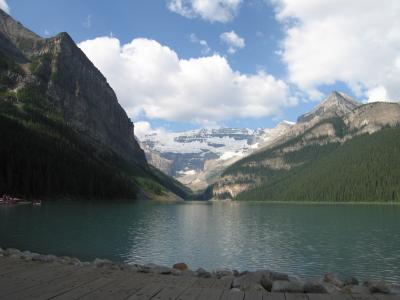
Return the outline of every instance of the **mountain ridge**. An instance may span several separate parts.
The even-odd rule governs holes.
[[[152,168],[148,165],[143,151],[134,137],[134,125],[118,102],[117,97],[105,78],[66,32],[47,39],[39,37],[2,11],[0,17],[0,120],[4,126],[0,130],[0,136],[7,137],[10,143],[3,143],[0,147],[0,160],[2,172],[0,176],[0,192],[42,197],[64,195],[107,198],[131,198],[159,196],[175,193],[181,197],[185,197],[189,191],[178,183]],[[9,135],[11,129],[22,135],[33,150],[27,153],[18,145],[21,141],[18,136]],[[14,157],[13,161],[6,158]]]
[[[212,187],[209,197],[248,200],[256,197],[260,200],[282,200],[323,201],[328,199],[332,201],[345,201],[350,198],[356,201],[355,197],[345,193],[337,197],[321,190],[319,195],[326,195],[316,200],[312,187],[307,185],[307,181],[302,181],[297,176],[311,179],[314,171],[322,174],[324,169],[323,165],[327,162],[326,157],[338,157],[336,162],[339,166],[346,160],[346,164],[355,163],[343,168],[364,169],[356,159],[352,160],[340,154],[346,150],[352,158],[358,151],[363,151],[360,140],[364,142],[366,148],[374,149],[373,141],[383,140],[388,141],[383,147],[382,157],[393,157],[393,147],[389,145],[388,135],[397,136],[400,120],[400,105],[396,103],[384,103],[380,102],[357,105],[353,107],[355,103],[351,101],[351,108],[345,107],[346,113],[334,113],[330,110],[321,110],[315,109],[311,112],[319,111],[319,115],[294,125],[286,136],[282,136],[276,142],[241,160],[228,167]],[[331,183],[331,188],[325,181],[324,188],[333,192],[336,181],[342,184],[341,188],[347,191],[353,189],[336,178]],[[370,164],[374,166],[369,171],[384,178],[384,171],[376,164]],[[385,186],[385,181],[375,178],[380,185],[376,189],[383,192],[395,187]],[[374,181],[373,177],[366,177],[364,173],[356,175],[366,181]],[[358,186],[354,186],[360,196],[365,197],[362,189]],[[339,172],[334,170],[333,159],[328,163],[333,172]],[[307,190],[307,194],[301,194],[302,186]],[[394,128],[390,133],[383,133],[388,128]],[[315,185],[318,178],[313,178],[313,184]],[[393,182],[391,177],[386,180]],[[375,157],[375,151],[370,157]],[[396,174],[396,170],[390,174]],[[286,189],[292,191],[286,193]],[[322,105],[327,103],[323,100]],[[386,165],[387,161],[381,164]],[[363,152],[365,157],[369,157]],[[393,163],[397,163],[396,158]],[[334,178],[331,173],[330,178]],[[361,181],[356,183],[360,185]],[[395,199],[399,200],[396,195]]]
[[[348,113],[361,104],[349,96],[341,92],[336,91],[332,91],[332,93],[327,97],[312,110],[309,112],[302,115],[298,118],[297,122],[300,123],[308,122],[317,117],[324,116],[324,118],[336,116],[341,116]]]
[[[39,81],[31,78],[33,82],[22,82],[22,84],[31,84],[46,90],[46,94],[51,98],[56,109],[62,114],[65,121],[79,131],[88,135],[93,139],[112,146],[115,151],[129,159],[125,149],[135,150],[140,162],[144,162],[144,156],[132,134],[134,129],[133,124],[119,104],[116,96],[106,79],[101,73],[78,47],[68,33],[62,32],[53,37],[45,39],[24,28],[22,24],[15,21],[3,11],[0,32],[4,36],[19,49],[26,60],[34,60],[36,65],[31,75],[39,75]],[[27,39],[32,40],[32,48],[27,49],[26,44],[22,49],[18,47],[21,40],[18,35],[22,32],[22,40]],[[116,139],[107,134],[107,129],[121,136]],[[129,140],[129,144],[122,147],[117,145],[124,139]],[[106,105],[108,109],[107,116],[101,115]],[[17,83],[16,88],[22,88]],[[99,137],[99,132],[105,133]],[[62,75],[58,71],[62,69]],[[99,105],[104,106],[97,109]]]

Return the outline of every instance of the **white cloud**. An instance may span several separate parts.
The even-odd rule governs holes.
[[[10,8],[6,1],[7,0],[0,0],[0,9],[4,10],[6,13],[10,13]]]
[[[91,28],[92,24],[92,17],[91,15],[87,15],[87,17],[86,17],[84,22],[82,23],[83,27],[87,29]]]
[[[234,32],[235,31],[231,31],[229,32],[225,32],[220,35],[220,40],[229,46],[228,51],[229,54],[233,54],[239,49],[243,49],[245,46],[245,40]]]
[[[146,136],[147,135],[151,133],[155,132],[150,123],[146,121],[142,121],[134,123],[135,131],[135,136],[140,140],[144,140]]]
[[[285,83],[262,71],[252,75],[246,75],[233,70],[225,58],[215,54],[207,57],[184,59],[180,59],[174,51],[156,41],[142,38],[136,39],[122,46],[117,38],[101,37],[80,43],[79,46],[96,66],[100,69],[116,92],[120,102],[132,118],[143,114],[150,118],[159,118],[171,121],[181,121],[197,123],[212,123],[234,118],[261,117],[279,114],[282,107],[296,104],[295,99],[288,97],[288,87]]]
[[[199,17],[207,21],[213,22],[217,22],[226,23],[232,20],[237,14],[239,10],[241,4],[243,0],[168,0],[167,5],[168,9],[185,17],[190,18],[195,18]]]
[[[206,40],[199,39],[193,32],[190,36],[190,41],[193,43],[199,44],[201,47],[201,51],[202,55],[206,55],[210,53],[211,51],[211,49],[208,44]]]
[[[334,83],[338,81],[345,82],[358,96],[371,94],[379,85],[381,92],[384,88],[389,99],[400,98],[400,0],[365,0],[361,1],[335,0],[270,0],[277,7],[276,18],[285,24],[286,36],[283,42],[282,57],[288,68],[290,81],[296,84],[304,91],[316,96],[320,95],[318,89],[321,85]]]
[[[370,89],[367,93],[368,98],[368,102],[381,102],[388,101],[389,99],[388,94],[384,86],[378,86],[377,87]]]

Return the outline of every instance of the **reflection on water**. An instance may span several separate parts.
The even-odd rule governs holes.
[[[10,207],[0,207],[0,245],[4,247],[15,247],[39,252],[73,256],[85,259],[100,257],[132,263],[144,263],[151,262],[168,265],[181,261],[188,263],[192,269],[202,266],[209,269],[223,266],[240,270],[266,268],[306,276],[321,275],[328,271],[357,276],[383,278],[389,281],[400,281],[400,206],[378,205],[335,205],[240,203],[234,202],[212,203],[199,202],[174,204],[144,203],[133,204],[121,203],[115,204],[103,203],[56,202],[44,204],[40,209],[28,206]]]

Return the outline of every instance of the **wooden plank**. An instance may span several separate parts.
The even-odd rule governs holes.
[[[138,275],[143,277],[146,281],[147,279],[148,284],[152,283],[163,284],[165,285],[165,283],[167,279],[168,276],[164,275],[148,273],[138,273]]]
[[[63,271],[64,273],[70,271],[77,270],[80,268],[69,266],[48,264],[50,265],[32,266],[28,266],[25,268],[17,272],[14,272],[10,273],[6,276],[1,277],[1,279],[7,278],[22,279],[28,278],[31,277],[37,278],[40,274],[45,274],[53,272]]]
[[[219,300],[221,297],[224,291],[223,289],[205,288],[204,287],[201,293],[197,299],[200,300]]]
[[[377,299],[374,295],[362,294],[352,294],[351,297],[352,299],[357,300],[377,300]],[[336,298],[334,299],[336,300]]]
[[[135,277],[132,277],[127,280],[122,281],[118,283],[118,288],[116,292],[111,294],[111,297],[99,297],[95,299],[98,300],[106,300],[111,299],[116,300],[121,299],[125,299],[138,291],[144,287],[148,282],[139,277],[133,276]]]
[[[107,277],[100,277],[100,278],[75,288],[59,295],[51,299],[57,300],[61,300],[80,299],[86,295],[87,295],[95,291],[104,286],[114,282],[116,280],[115,278]]]
[[[45,300],[56,296],[71,290],[82,285],[92,281],[100,277],[102,275],[92,269],[85,269],[77,273],[59,276],[59,277],[32,287],[19,291],[7,295],[7,299],[19,299],[26,299]]]
[[[176,281],[177,285],[185,287],[193,287],[194,283],[198,280],[197,279],[196,277],[188,276],[178,276],[177,278],[176,276]]]
[[[224,290],[224,291],[221,297],[221,300],[241,300],[245,299],[246,296],[247,298],[247,292],[245,296],[245,293],[241,291]]]
[[[337,293],[333,293],[335,294],[330,294],[331,298],[329,299],[336,300],[353,300],[353,299],[349,294]]]
[[[36,267],[28,267],[24,265],[12,265],[8,266],[6,268],[0,269],[0,279],[2,278],[6,278],[13,274],[18,273],[22,273],[26,270],[32,268],[38,268]]]
[[[164,284],[166,286],[170,286],[179,285],[177,276],[155,274],[153,277],[150,277],[151,282],[154,283]]]
[[[177,286],[189,288],[194,286],[195,282],[197,282],[197,278],[196,277],[188,276],[165,276],[165,275],[162,277],[169,277],[169,278],[158,281],[152,281],[152,283],[158,283],[163,284],[166,286]]]
[[[146,300],[150,299],[161,291],[165,286],[166,285],[158,284],[150,284],[146,286],[145,287],[134,294],[127,298],[127,300]]]
[[[233,280],[233,277],[223,277],[223,278],[215,280],[213,284],[212,283],[212,288],[216,288],[229,289],[231,288]]]
[[[37,279],[42,274],[59,271],[60,270],[66,271],[67,270],[71,270],[75,269],[77,270],[80,268],[70,266],[49,264],[43,265],[33,264],[35,265],[26,265],[24,268],[17,271],[8,273],[1,276],[0,277],[0,281],[7,280],[12,278],[16,280],[23,279],[33,278]]]
[[[47,263],[39,261],[26,260],[21,258],[6,258],[2,260],[0,260],[0,269],[5,266],[10,265],[23,264],[30,265],[28,264],[34,265],[32,264],[42,265],[46,265],[51,263]]]
[[[195,287],[206,288],[210,288],[214,284],[217,279],[215,278],[197,278],[193,285]]]
[[[374,294],[375,297],[379,300],[400,300],[400,295],[390,295],[378,294]]]
[[[163,288],[160,292],[150,299],[159,300],[174,300],[178,298],[178,296],[182,294],[187,288],[188,287],[174,286],[168,286],[164,288]]]
[[[263,300],[285,300],[286,298],[285,299],[285,294],[283,293],[263,293]]]
[[[193,276],[174,276],[175,278],[176,283],[181,286],[189,287],[193,287],[198,278]]]
[[[309,300],[332,300],[332,298],[330,294],[319,294],[309,293],[311,294],[307,294]]]
[[[0,257],[0,268],[5,265],[12,263],[13,263],[20,261],[24,261],[18,258],[14,258],[12,259],[4,257]]]
[[[114,282],[103,286],[96,290],[86,295],[82,299],[88,300],[91,299],[101,300],[102,299],[125,299],[141,289],[148,283],[139,276],[128,276],[132,274],[125,274],[125,278],[121,278]]]
[[[68,276],[78,270],[75,268],[41,268],[36,271],[29,270],[29,272],[21,273],[17,275],[4,278],[0,281],[0,297],[10,294],[22,291],[29,288],[54,280],[58,278]]]
[[[148,280],[153,283],[156,283],[163,284],[166,286],[182,286],[189,287],[193,286],[198,279],[197,277],[189,276],[182,276],[162,275],[155,274],[151,277],[148,277]],[[143,276],[150,276],[147,274],[143,274]]]
[[[286,300],[308,300],[307,294],[301,293],[285,293],[285,296]]]
[[[250,292],[245,292],[245,300],[263,300],[263,296],[264,292],[260,291],[248,291]]]
[[[10,261],[6,264],[1,266],[0,269],[0,276],[12,273],[13,272],[19,272],[22,270],[36,267],[40,267],[41,265],[36,263],[23,261],[22,260],[21,260],[14,261]]]
[[[202,292],[202,288],[195,287],[191,287],[187,289],[176,299],[181,300],[192,300],[197,299],[201,292]]]

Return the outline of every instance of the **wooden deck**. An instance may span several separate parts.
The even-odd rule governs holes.
[[[206,279],[188,276],[180,276],[147,274],[128,271],[116,270],[109,268],[96,268],[92,266],[85,266],[81,267],[64,265],[53,263],[28,262],[18,259],[0,258],[0,299],[33,299],[53,299],[57,300],[66,299],[105,299],[116,300],[120,299],[139,300],[151,299],[204,300],[302,300],[399,300],[400,296],[376,295],[367,295],[351,296],[342,294],[338,295],[316,294],[291,294],[260,292],[239,292],[230,290],[231,279]]]

